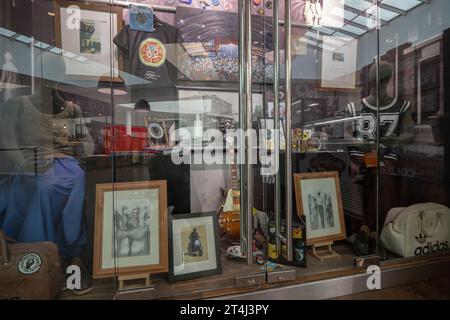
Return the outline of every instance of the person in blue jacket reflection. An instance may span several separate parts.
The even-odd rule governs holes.
[[[54,55],[43,55],[40,67],[41,79],[36,79],[37,90],[33,95],[12,98],[1,108],[0,127],[0,173],[0,227],[9,236],[19,242],[29,243],[43,241],[51,241],[57,244],[63,258],[77,257],[81,252],[81,246],[87,243],[87,235],[82,216],[83,211],[85,187],[85,171],[78,159],[92,154],[94,150],[93,140],[89,134],[83,120],[83,113],[80,106],[64,99],[58,89],[59,83],[63,81],[66,69],[64,58]]]

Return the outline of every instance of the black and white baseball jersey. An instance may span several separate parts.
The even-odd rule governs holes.
[[[354,132],[355,137],[369,141],[377,140],[377,107],[373,106],[364,98],[359,106],[355,105],[355,103],[351,103],[347,105],[347,109],[346,111],[349,116],[357,118],[355,119]],[[379,134],[380,138],[384,137],[397,136],[401,135],[401,128],[402,118],[411,107],[411,102],[407,101],[401,101],[396,98],[387,106],[379,108],[380,123],[379,124],[380,133]]]
[[[353,133],[354,137],[364,141],[371,142],[376,141],[378,133],[377,130],[377,107],[372,105],[364,98],[358,106],[352,102],[347,105],[346,113],[350,117],[356,117],[353,126]],[[411,107],[411,102],[399,100],[396,97],[389,105],[379,108],[379,114],[380,118],[379,125],[379,138],[388,137],[396,137],[400,136],[402,129],[402,119]],[[387,146],[382,146],[385,152],[383,158],[397,159],[397,155]],[[351,153],[357,156],[362,156],[365,154],[356,148],[352,148]]]

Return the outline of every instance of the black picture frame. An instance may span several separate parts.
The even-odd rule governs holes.
[[[169,281],[173,282],[197,278],[211,275],[222,274],[221,254],[220,254],[219,237],[218,238],[219,230],[217,216],[216,212],[209,212],[207,213],[195,213],[183,214],[169,215]],[[204,270],[196,272],[185,273],[178,275],[175,274],[174,267],[174,234],[173,225],[174,221],[179,220],[188,220],[198,218],[206,218],[209,217],[212,219],[213,230],[211,230],[214,236],[214,242],[215,254],[211,256],[216,260],[216,267],[212,269]]]

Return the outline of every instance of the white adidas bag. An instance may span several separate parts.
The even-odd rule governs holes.
[[[447,250],[449,249],[450,233],[450,208],[436,203],[421,203],[405,208],[394,208],[389,211],[387,215],[380,239],[386,249],[403,257],[407,257],[425,255]]]

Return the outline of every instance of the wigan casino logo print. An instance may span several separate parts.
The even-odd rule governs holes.
[[[139,54],[140,60],[144,65],[152,67],[159,67],[165,62],[166,58],[166,50],[163,44],[159,40],[152,38],[147,38],[141,42],[139,50]]]
[[[30,253],[25,255],[19,260],[18,265],[18,269],[20,273],[27,275],[33,274],[37,272],[40,268],[42,263],[41,257],[38,254],[34,253]]]

